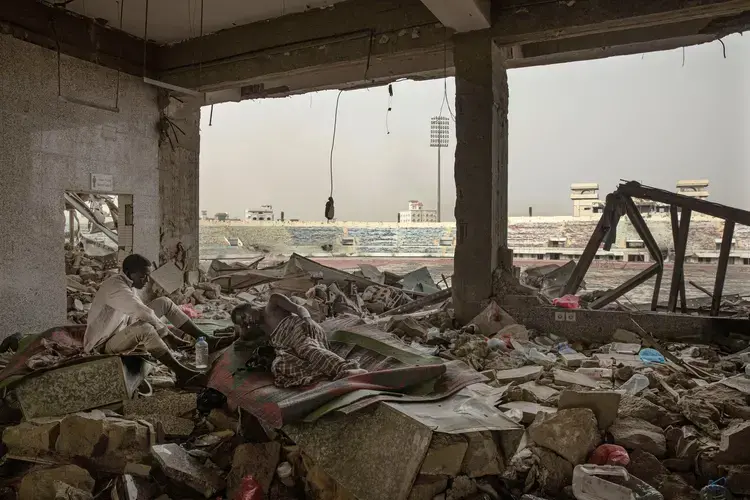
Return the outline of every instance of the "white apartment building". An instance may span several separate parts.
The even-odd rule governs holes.
[[[402,223],[414,223],[433,222],[437,222],[437,210],[425,210],[423,207],[423,203],[417,200],[409,200],[408,210],[399,212],[398,217],[398,221]]]

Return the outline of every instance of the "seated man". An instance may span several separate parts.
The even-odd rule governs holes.
[[[266,338],[276,353],[271,366],[276,386],[291,387],[307,385],[321,378],[338,379],[367,372],[359,369],[356,362],[347,361],[331,351],[324,332],[320,326],[312,320],[308,311],[302,306],[296,304],[282,294],[272,294],[265,308],[258,308],[246,303],[236,307],[231,314],[233,322],[239,327],[241,340],[257,343],[259,339]]]
[[[185,342],[173,335],[160,318],[164,316],[175,326],[183,332],[195,338],[206,337],[210,345],[217,346],[216,341],[205,334],[168,297],[161,297],[145,305],[136,292],[148,283],[152,265],[147,258],[133,253],[124,259],[121,273],[106,280],[102,283],[92,303],[88,317],[88,323],[84,338],[84,352],[101,352],[109,354],[117,354],[131,352],[141,345],[153,356],[175,372],[178,384],[184,385],[201,373],[185,366],[176,360],[167,344],[175,348],[185,345]]]

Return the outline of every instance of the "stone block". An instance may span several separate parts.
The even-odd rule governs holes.
[[[448,478],[443,476],[418,476],[407,499],[410,500],[432,500],[437,495],[445,491],[448,484]]]
[[[629,450],[642,450],[650,453],[659,458],[664,458],[666,454],[666,439],[662,429],[644,420],[633,418],[618,418],[612,426],[610,426],[609,431],[615,439],[615,443]]]
[[[229,497],[234,498],[238,492],[244,477],[251,474],[262,487],[264,493],[268,493],[278,464],[280,460],[281,445],[277,441],[259,444],[242,444],[235,449],[232,464],[232,468],[227,478],[227,488]]]
[[[538,460],[536,476],[540,489],[544,492],[555,497],[565,487],[571,484],[573,472],[573,466],[570,462],[553,452],[545,448],[538,446],[532,446],[531,450]]]
[[[556,369],[553,373],[555,384],[559,385],[568,386],[572,385],[597,389],[599,386],[598,382],[590,377],[582,373],[573,372],[564,370]]]
[[[138,415],[134,414],[127,417],[130,419],[139,420],[147,422],[153,426],[157,430],[157,434],[165,438],[186,438],[191,436],[195,428],[195,424],[193,420],[175,416],[165,415]]]
[[[472,498],[473,496],[477,494],[478,490],[476,483],[474,480],[466,476],[460,476],[453,479],[450,489],[448,489],[445,496],[445,500],[460,500]]]
[[[541,412],[548,413],[555,413],[558,409],[541,405],[537,403],[522,401],[512,401],[498,406],[499,410],[506,411],[513,409],[519,409],[522,413],[522,423],[529,424],[535,420],[537,414]]]
[[[644,364],[637,355],[631,354],[609,353],[596,353],[592,356],[599,360],[600,366],[607,367],[621,365],[636,367],[642,367]]]
[[[621,397],[620,393],[612,391],[584,391],[564,390],[560,396],[558,403],[558,409],[579,408],[589,408],[594,412],[600,429],[605,430],[616,420]]]
[[[152,456],[163,472],[168,478],[176,483],[184,485],[204,496],[205,498],[209,498],[225,488],[226,483],[217,470],[202,464],[177,444],[154,445],[151,449]]]
[[[46,418],[24,422],[18,425],[6,428],[3,432],[2,437],[2,441],[8,449],[10,453],[16,456],[31,456],[45,453],[54,450],[60,429],[60,419]]]
[[[421,475],[426,476],[443,475],[453,477],[459,474],[469,445],[467,439],[461,435],[457,435],[438,433],[434,433],[426,456],[422,464],[420,471]]]
[[[149,500],[153,499],[157,491],[157,487],[147,479],[142,477],[125,474],[116,478],[112,493],[112,500]]]
[[[507,384],[513,382],[525,382],[538,379],[541,375],[544,369],[540,366],[525,366],[520,368],[507,370],[497,370],[495,373],[495,380],[501,385]]]
[[[559,391],[550,387],[538,384],[533,381],[522,383],[519,387],[524,390],[530,393],[539,401],[543,402],[551,399],[558,395]]]
[[[596,418],[593,412],[586,408],[561,410],[554,414],[546,414],[540,413],[535,421],[528,428],[529,437],[538,445],[553,451],[560,455],[574,465],[582,464],[601,441],[600,435]]]
[[[561,353],[560,355],[565,366],[569,368],[576,368],[580,367],[585,360],[589,359],[588,357],[578,352],[572,353]]]
[[[750,463],[750,446],[747,445],[750,443],[750,422],[739,422],[731,425],[722,432],[719,449],[721,462],[728,464],[746,464]]]
[[[138,415],[162,415],[191,418],[197,407],[197,397],[195,393],[184,393],[167,390],[154,392],[153,396],[147,397],[141,397],[124,402],[124,416],[128,417]]]
[[[461,468],[461,473],[472,478],[501,474],[504,469],[503,461],[493,437],[492,433],[488,431],[482,432],[475,432],[464,434],[468,441],[468,446]]]
[[[90,495],[95,485],[95,481],[87,471],[75,465],[66,465],[58,467],[35,470],[25,475],[21,481],[18,493],[18,500],[58,500],[58,498],[69,498],[70,496],[59,497],[57,493],[67,485]]]
[[[16,390],[24,416],[28,421],[35,418],[61,416],[123,402],[129,398],[130,387],[137,386],[144,377],[139,373],[135,374],[127,371],[118,355],[80,363],[44,372],[39,376],[28,378],[20,383]]]
[[[322,419],[312,424],[285,425],[283,430],[313,462],[329,475],[335,482],[360,500],[406,500],[427,453],[433,431],[427,426],[393,408],[379,403],[372,411],[357,412],[346,416]]]
[[[622,418],[630,417],[645,420],[663,428],[678,424],[685,419],[679,414],[670,412],[666,409],[638,396],[628,396],[623,396],[619,407],[618,416]]]
[[[144,458],[148,456],[150,447],[154,444],[155,433],[152,427],[146,423],[105,416],[103,412],[96,410],[89,413],[82,413],[70,415],[62,419],[60,426],[60,434],[56,444],[56,452],[67,457],[83,457],[93,460],[101,469],[116,472],[122,471],[129,462],[139,462]]]

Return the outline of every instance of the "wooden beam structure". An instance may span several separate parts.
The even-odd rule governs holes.
[[[670,213],[673,242],[674,247],[676,248],[679,237],[679,213],[677,205],[670,205]],[[687,303],[685,283],[684,275],[680,277],[679,290],[679,295],[681,306],[681,313],[687,313]]]
[[[727,268],[732,247],[735,225],[734,221],[726,219],[724,227],[716,276],[711,308],[710,316],[718,316],[720,310],[723,291]]]

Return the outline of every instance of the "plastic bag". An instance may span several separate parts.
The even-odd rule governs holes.
[[[616,465],[626,467],[630,464],[630,459],[628,453],[622,446],[611,444],[603,444],[596,448],[592,453],[589,459],[589,462],[596,465]]]
[[[577,296],[569,294],[559,298],[555,298],[552,302],[553,306],[569,309],[576,309],[580,308],[580,298]]]
[[[264,497],[261,485],[258,482],[253,476],[249,475],[243,478],[240,489],[232,500],[264,500]]]
[[[665,363],[665,359],[663,355],[656,350],[651,348],[645,348],[640,351],[639,359],[645,363]]]
[[[201,314],[192,307],[192,305],[188,304],[184,304],[180,306],[181,311],[187,315],[190,319],[196,319],[201,317]]]

